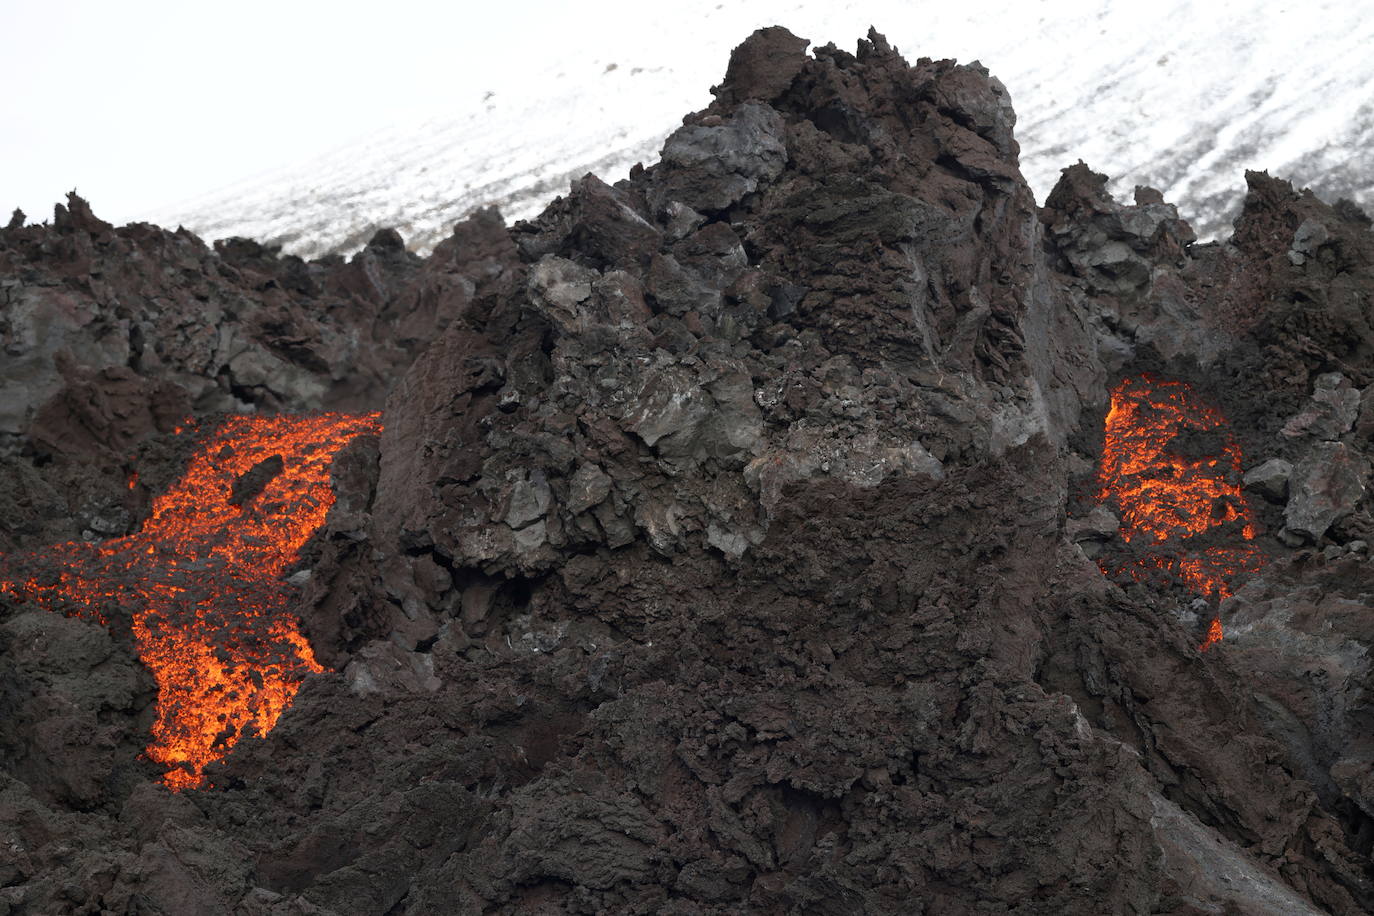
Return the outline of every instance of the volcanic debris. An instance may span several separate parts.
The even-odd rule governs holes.
[[[0,582],[38,559],[136,534],[228,416],[383,411],[383,428],[337,450],[328,520],[277,574],[317,665],[270,733],[245,736],[193,786],[170,792],[145,748],[160,693],[138,653],[135,612],[114,598],[95,617],[56,614],[11,585],[0,590],[0,913],[974,913],[1359,913],[1374,910],[1374,748],[1367,702],[1374,576],[1368,454],[1374,451],[1374,242],[1367,217],[1256,171],[1232,238],[1205,246],[1155,190],[1121,203],[1079,162],[1039,207],[1019,174],[1009,91],[981,66],[903,57],[874,31],[851,53],[770,28],[739,45],[709,107],[687,116],[656,162],[611,185],[589,174],[534,220],[507,228],[495,210],[475,212],[424,260],[385,230],[354,258],[305,262],[241,238],[206,245],[186,231],[105,224],[74,194],[42,225],[14,218],[0,239]],[[1258,561],[1219,566],[1225,587],[1199,591],[1181,560],[1139,578],[1132,510],[1100,480],[1111,392],[1145,377],[1206,404],[1159,449],[1168,458],[1136,483],[1212,462],[1227,496],[1188,551],[1255,551]],[[237,515],[262,511],[293,453],[276,448],[239,470]],[[1214,621],[1225,637],[1200,653]]]

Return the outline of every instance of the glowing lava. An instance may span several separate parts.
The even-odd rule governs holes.
[[[1187,384],[1146,374],[1121,381],[1112,392],[1098,481],[1098,500],[1115,502],[1120,512],[1122,540],[1143,545],[1146,553],[1123,570],[1138,580],[1154,569],[1174,575],[1198,593],[1220,599],[1231,595],[1230,580],[1239,572],[1257,569],[1260,554],[1252,548],[1200,542],[1204,534],[1227,536],[1229,527],[1240,540],[1254,539],[1257,530],[1240,485],[1242,461],[1240,448],[1218,410],[1202,402]],[[1220,618],[1213,620],[1201,648],[1205,650],[1223,637]]]
[[[1205,651],[1214,644],[1221,641],[1224,635],[1222,625],[1219,618],[1214,618],[1209,627],[1208,632],[1199,647],[1201,651]]]
[[[169,768],[163,780],[173,790],[198,786],[206,765],[224,756],[244,734],[266,734],[291,702],[305,674],[322,671],[287,604],[289,594],[283,575],[311,535],[322,525],[334,500],[329,473],[334,455],[355,436],[381,431],[379,415],[351,416],[330,414],[310,417],[232,417],[205,440],[181,479],[153,502],[150,516],[138,534],[97,544],[66,543],[23,558],[7,557],[7,565],[23,564],[23,575],[0,569],[0,592],[105,623],[120,608],[132,613],[132,630],[141,659],[153,674],[160,692],[147,756]]]

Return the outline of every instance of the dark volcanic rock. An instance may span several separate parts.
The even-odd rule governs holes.
[[[0,693],[6,713],[0,723],[0,751],[9,775],[22,781],[37,798],[80,810],[94,808],[122,789],[127,792],[137,777],[148,778],[151,767],[136,760],[145,736],[153,693],[152,680],[137,663],[128,645],[116,642],[102,625],[40,611],[12,615],[0,623],[0,654],[6,662],[0,669]]]
[[[1292,463],[1280,458],[1272,458],[1246,472],[1243,479],[1245,488],[1256,492],[1271,502],[1284,504],[1288,498],[1289,484],[1293,469]]]
[[[740,201],[744,196],[757,190],[761,181],[770,181],[782,172],[787,156],[783,136],[783,120],[777,111],[765,104],[749,101],[738,106],[727,119],[713,113],[679,129],[665,141],[660,165],[654,171],[656,180],[652,195],[661,205],[676,201],[700,212],[721,211]]]
[[[385,409],[385,432],[344,448],[332,468],[337,501],[291,578],[307,634],[329,673],[309,679],[270,736],[242,740],[199,790],[172,796],[136,760],[150,696],[122,633],[17,607],[0,592],[0,751],[0,834],[15,837],[0,868],[0,913],[873,913],[1359,913],[1373,908],[1374,747],[1368,736],[1372,508],[1363,487],[1372,448],[1374,249],[1367,225],[1257,172],[1232,242],[1200,247],[1176,211],[1149,188],[1120,205],[1086,164],[1071,167],[1041,210],[1019,175],[1008,91],[979,66],[903,58],[874,31],[850,54],[769,28],[737,48],[711,107],[687,117],[656,164],[613,186],[586,175],[538,218],[507,230],[494,210],[478,212],[422,262],[385,230],[351,261],[299,262],[242,239],[207,249],[189,234],[103,224],[74,196],[52,225],[0,229],[1,428],[11,446],[0,491],[0,550],[134,525],[151,489],[172,479],[182,414],[209,420],[217,410]],[[1109,381],[1142,369],[1185,378],[1217,401],[1245,449],[1246,487],[1287,509],[1255,500],[1262,528],[1315,542],[1297,551],[1261,532],[1252,545],[1270,562],[1218,607],[1168,585],[1112,584],[1086,556],[1121,542],[1122,521],[1090,496]],[[1229,441],[1218,430],[1175,437],[1169,460],[1204,463]],[[236,481],[234,499],[247,504],[282,467],[269,460]],[[1203,655],[1195,628],[1216,614],[1227,636]]]
[[[721,103],[728,105],[752,99],[771,103],[789,89],[797,75],[803,70],[807,62],[806,49],[809,42],[792,34],[784,28],[775,26],[758,30],[737,47],[731,56],[723,84],[711,90]]]
[[[1290,481],[1290,494],[1285,511],[1286,531],[1318,541],[1333,522],[1351,513],[1364,495],[1370,469],[1368,459],[1343,443],[1318,443],[1293,469]]]
[[[1328,373],[1318,377],[1315,381],[1311,403],[1300,412],[1288,420],[1282,431],[1283,435],[1293,438],[1307,436],[1327,440],[1336,440],[1352,428],[1360,412],[1361,394],[1359,390],[1352,387],[1348,379],[1339,373]]]
[[[281,473],[284,467],[284,461],[281,455],[274,455],[259,462],[233,481],[228,503],[234,506],[241,506],[255,499],[271,481]]]
[[[184,230],[172,233],[141,223],[117,229],[95,218],[86,202],[72,194],[52,223],[0,229],[0,338],[0,449],[26,444],[56,455],[86,456],[91,448],[122,450],[154,431],[164,432],[185,416],[216,411],[353,408],[380,401],[391,379],[451,316],[424,305],[411,289],[426,285],[443,261],[437,256],[424,268],[392,231],[382,232],[347,264],[338,259],[306,263],[241,238],[218,243],[213,251]]]

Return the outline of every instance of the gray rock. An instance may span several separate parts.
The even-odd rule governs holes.
[[[541,519],[515,532],[514,541],[515,550],[519,553],[527,553],[536,550],[545,544],[548,539],[548,525],[545,520]]]
[[[610,501],[604,501],[592,509],[592,514],[605,533],[607,546],[613,549],[627,545],[633,542],[636,536],[636,525],[623,514],[618,513]]]
[[[646,501],[635,508],[635,523],[643,530],[650,545],[655,551],[664,556],[671,556],[681,533],[679,518],[682,513],[680,507],[675,504],[666,504],[655,501]]]
[[[552,497],[546,477],[542,471],[533,470],[527,479],[517,481],[512,488],[510,499],[505,521],[512,529],[519,529],[547,515]]]
[[[713,523],[707,527],[707,542],[727,556],[736,559],[742,556],[747,550],[750,545],[748,538],[740,533],[723,529]]]
[[[757,189],[761,181],[768,181],[780,174],[787,161],[783,118],[768,105],[751,101],[741,104],[729,121],[685,125],[669,137],[662,151],[663,180],[658,192],[664,206],[673,201],[679,201],[699,211],[724,210]]]
[[[1315,916],[1321,912],[1270,873],[1257,865],[1246,851],[1214,829],[1201,823],[1161,795],[1153,794],[1150,824],[1161,853],[1161,867],[1164,874],[1187,892],[1183,899],[1196,912],[1239,912],[1268,916]],[[1227,906],[1218,905],[1223,900]]]
[[[442,682],[435,674],[432,655],[408,651],[390,641],[377,641],[364,647],[356,653],[343,672],[344,681],[355,695],[364,696],[375,694],[391,697],[417,693],[430,693],[438,689]]]
[[[1290,438],[1297,438],[1306,435],[1325,440],[1335,440],[1351,429],[1360,413],[1361,407],[1361,392],[1353,387],[1348,379],[1340,373],[1326,373],[1316,378],[1311,402],[1302,410],[1288,420],[1282,430],[1283,435]]]
[[[1067,169],[1045,205],[1051,210],[1066,208],[1081,215],[1092,214],[1091,219],[1052,223],[1048,230],[1076,272],[1097,290],[1129,297],[1147,291],[1151,285],[1153,265],[1160,237],[1171,237],[1181,245],[1194,240],[1192,230],[1178,216],[1176,208],[1164,202],[1162,196],[1148,188],[1138,188],[1135,206],[1123,206],[1105,192],[1106,179],[1080,163]]]
[[[608,325],[619,330],[640,330],[653,316],[645,301],[643,287],[636,276],[623,271],[611,271],[598,278],[593,285],[600,309],[604,311],[604,316]]]
[[[573,334],[586,329],[589,323],[584,303],[591,298],[593,281],[598,277],[597,272],[563,259],[549,254],[531,268],[529,280],[530,299],[537,309],[565,334]]]
[[[99,368],[126,364],[130,358],[127,327],[121,327],[113,316],[104,314],[98,305],[74,294],[51,288],[21,289],[13,293],[3,313],[4,322],[0,338],[0,432],[18,434],[23,431],[39,407],[61,388],[63,380],[55,359],[59,351],[68,350],[78,364]]]
[[[1243,484],[1246,489],[1257,493],[1267,500],[1274,503],[1283,503],[1288,497],[1289,482],[1293,468],[1291,463],[1281,458],[1272,458],[1249,470],[1243,477]]]
[[[567,506],[568,511],[575,515],[601,503],[610,495],[612,480],[596,464],[586,463],[580,466],[570,479]]]
[[[630,404],[623,424],[652,448],[662,439],[674,434],[685,440],[710,414],[710,398],[700,388],[690,373],[678,367],[669,367],[660,372],[646,373],[642,386]]]
[[[1104,506],[1097,506],[1088,515],[1081,518],[1069,518],[1065,524],[1065,535],[1070,542],[1077,544],[1085,556],[1095,560],[1102,552],[1106,543],[1115,538],[1120,528],[1119,518]]]
[[[751,379],[746,371],[727,372],[708,385],[707,389],[715,403],[716,410],[705,433],[701,447],[708,456],[724,461],[734,461],[752,452],[760,441],[764,429],[761,414],[754,400]]]
[[[727,369],[712,379],[707,374],[706,379],[682,366],[669,366],[660,371],[645,374],[643,384],[630,403],[623,419],[624,426],[650,445],[668,466],[680,471],[709,458],[729,463],[741,462],[752,451],[762,434],[762,417],[754,401],[751,380],[747,372]]]
[[[938,481],[943,480],[945,476],[944,466],[940,460],[936,458],[918,441],[913,441],[904,449],[907,465],[912,473],[924,475]]]
[[[572,214],[571,230],[585,255],[618,267],[629,267],[646,262],[662,242],[662,233],[635,209],[631,201],[621,192],[607,185],[594,175],[589,174],[572,184],[570,199]]]
[[[1361,397],[1359,413],[1355,428],[1356,437],[1366,440],[1374,440],[1374,384],[1365,388]]]
[[[1367,761],[1356,758],[1344,758],[1331,765],[1330,772],[1332,779],[1339,785],[1346,796],[1354,800],[1367,815],[1374,815],[1374,770],[1369,767]]]
[[[977,60],[957,69],[958,77],[951,80],[943,96],[948,102],[965,112],[969,122],[977,134],[993,143],[1001,155],[1013,157],[1018,153],[1013,134],[1016,118],[1008,88]],[[876,34],[870,29],[870,40],[877,38]],[[977,79],[974,74],[981,75],[984,79]]]
[[[705,216],[678,201],[670,201],[664,209],[664,215],[666,222],[666,236],[669,240],[674,241],[684,238],[702,225],[705,221]]]
[[[1342,443],[1318,443],[1294,468],[1290,482],[1290,496],[1285,511],[1286,533],[1314,541],[1320,539],[1332,523],[1349,514],[1364,494],[1369,470],[1369,460],[1358,451]]]
[[[1282,529],[1276,536],[1279,541],[1290,548],[1295,548],[1303,546],[1307,542],[1307,538],[1288,529]]]
[[[1084,254],[1081,259],[1081,268],[1100,279],[1103,288],[1121,292],[1129,292],[1147,284],[1150,278],[1150,265],[1145,259],[1134,252],[1130,246],[1120,241],[1108,241]]]
[[[1065,524],[1065,535],[1076,544],[1086,541],[1105,541],[1115,537],[1120,530],[1120,522],[1116,515],[1104,506],[1097,506],[1087,515],[1081,518],[1068,519]]]
[[[1288,253],[1289,261],[1296,266],[1301,266],[1314,256],[1319,248],[1329,239],[1329,233],[1325,226],[1313,219],[1307,219],[1302,222],[1296,231]]]
[[[680,317],[693,310],[709,315],[719,312],[721,305],[721,291],[694,272],[686,270],[672,254],[661,254],[655,256],[645,280],[646,290],[653,298],[658,311]]]

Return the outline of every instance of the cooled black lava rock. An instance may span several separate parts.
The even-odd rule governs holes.
[[[259,462],[247,471],[234,479],[228,501],[230,505],[241,506],[251,501],[261,494],[268,484],[281,473],[284,467],[284,461],[282,455],[274,455]]]
[[[902,57],[873,31],[852,54],[769,28],[737,48],[711,106],[686,118],[657,163],[612,186],[588,175],[537,219],[507,229],[494,211],[477,212],[422,261],[383,231],[352,261],[301,262],[244,240],[207,247],[187,233],[103,224],[74,196],[51,224],[0,229],[0,427],[10,454],[0,459],[0,548],[22,551],[81,533],[72,520],[123,505],[131,527],[177,463],[183,412],[211,423],[217,410],[385,409],[383,435],[350,445],[336,461],[331,519],[305,552],[298,609],[327,674],[311,677],[270,736],[241,741],[201,790],[171,796],[137,765],[131,738],[147,725],[149,698],[122,635],[32,612],[0,594],[1,830],[0,912],[323,913],[545,912],[768,913],[1358,913],[1372,908],[1369,695],[1373,568],[1355,543],[1372,510],[1363,483],[1374,424],[1374,246],[1368,223],[1258,172],[1233,240],[1201,247],[1175,210],[1147,188],[1123,206],[1086,165],[1073,166],[1041,209],[1019,175],[1009,92],[982,67]],[[1291,549],[1263,531],[1252,543],[1267,563],[1218,608],[1175,586],[1116,588],[1085,555],[1119,537],[1119,519],[1095,503],[1093,477],[1110,382],[1143,369],[1186,379],[1227,417],[1249,468],[1292,465],[1286,511],[1277,473],[1250,478],[1262,528],[1314,542]],[[1193,435],[1170,445],[1176,460],[1206,461],[1218,439]],[[1195,626],[1219,612],[1227,638],[1201,655]],[[98,749],[78,749],[72,728],[98,736]],[[248,500],[269,467],[238,488]]]

